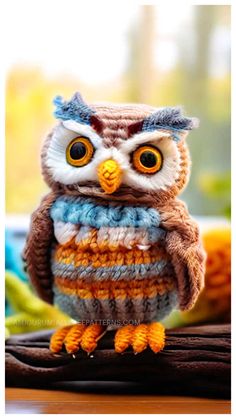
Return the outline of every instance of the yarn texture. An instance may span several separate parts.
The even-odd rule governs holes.
[[[54,302],[60,306],[76,320],[92,320],[93,318],[106,320],[129,320],[144,321],[160,319],[173,309],[177,302],[176,295],[176,280],[171,261],[165,249],[163,230],[159,228],[160,220],[160,213],[153,208],[131,207],[120,205],[98,205],[95,200],[62,196],[53,203],[50,213],[56,229],[58,222],[63,224],[63,228],[70,231],[65,244],[64,236],[56,235],[60,242],[54,249],[52,271],[54,278]],[[134,272],[133,279],[130,273],[130,266]],[[71,229],[71,225],[78,226]],[[144,278],[147,271],[148,278]],[[155,230],[150,229],[155,226]]]
[[[94,350],[106,327],[117,329],[114,345],[118,354],[131,346],[136,354],[149,347],[156,353],[163,349],[165,342],[165,333],[162,325],[158,323],[175,308],[187,310],[193,307],[204,284],[205,254],[201,244],[198,226],[190,216],[186,205],[176,198],[188,182],[190,161],[186,140],[189,131],[197,125],[197,119],[184,117],[181,108],[155,108],[145,105],[86,104],[77,92],[68,103],[58,96],[55,101],[56,108],[55,115],[60,122],[47,137],[42,150],[42,174],[51,191],[42,201],[39,207],[32,215],[30,230],[24,252],[24,256],[30,278],[40,296],[46,301],[56,305],[79,323],[55,333],[51,341],[52,352],[59,352],[64,346],[69,354],[82,349],[89,353]],[[76,161],[76,153],[68,157],[70,146],[81,140],[82,148],[90,144],[92,152],[82,165],[79,153]]]

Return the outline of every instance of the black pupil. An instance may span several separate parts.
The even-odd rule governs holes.
[[[144,167],[151,168],[155,166],[157,162],[157,159],[154,153],[150,151],[146,151],[141,154],[140,160]]]
[[[81,159],[85,156],[86,152],[86,146],[81,142],[77,142],[73,144],[70,150],[70,155],[73,160],[77,160]]]

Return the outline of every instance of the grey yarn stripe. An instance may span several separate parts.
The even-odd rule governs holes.
[[[96,321],[103,320],[123,322],[129,320],[148,323],[152,321],[159,321],[168,315],[177,305],[177,295],[176,290],[166,293],[162,295],[158,295],[152,298],[142,298],[110,299],[99,300],[97,299],[90,299],[84,300],[74,295],[67,295],[63,294],[54,286],[54,304],[58,305],[60,309],[64,311],[76,321],[85,321],[89,320]]]
[[[55,277],[59,277],[66,278],[73,280],[80,279],[100,281],[110,279],[115,281],[127,279],[131,280],[135,279],[138,280],[142,280],[145,278],[152,278],[158,275],[173,275],[173,268],[170,262],[161,260],[157,262],[149,264],[141,264],[123,265],[108,267],[103,267],[97,268],[90,266],[82,266],[76,267],[71,264],[69,265],[57,262],[52,262],[52,272]]]

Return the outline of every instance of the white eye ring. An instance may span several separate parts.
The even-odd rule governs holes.
[[[123,178],[124,183],[138,190],[150,191],[166,190],[175,184],[180,172],[180,162],[181,158],[177,143],[172,137],[170,133],[158,131],[154,132],[145,132],[135,135],[126,142],[120,149],[122,153],[131,155],[134,150],[140,145],[152,146],[157,147],[162,155],[163,159],[161,170],[153,174],[140,173],[130,164],[129,170],[125,172],[124,179]]]

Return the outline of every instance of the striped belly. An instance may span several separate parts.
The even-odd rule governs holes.
[[[78,218],[74,223],[69,219],[61,216],[58,220],[53,213],[55,235],[58,242],[53,251],[52,258],[52,269],[54,277],[54,303],[73,318],[78,321],[102,321],[111,326],[115,326],[129,322],[148,322],[163,319],[177,304],[175,277],[171,263],[164,244],[165,232],[157,226],[135,226],[138,222],[134,220],[125,226],[119,226],[93,225],[80,225]]]

